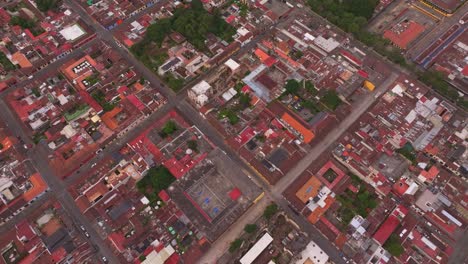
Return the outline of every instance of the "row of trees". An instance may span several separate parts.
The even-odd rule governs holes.
[[[279,208],[278,208],[277,204],[273,203],[266,207],[263,213],[263,217],[268,221],[269,220],[277,213]],[[238,238],[231,242],[229,249],[229,253],[233,253],[239,249],[242,245],[244,241],[242,238]],[[250,235],[254,233],[258,230],[258,228],[257,224],[247,224],[244,226],[244,230],[247,234],[251,234]]]

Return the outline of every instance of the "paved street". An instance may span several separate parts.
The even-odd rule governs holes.
[[[76,225],[78,227],[82,224],[91,236],[89,240],[92,245],[96,245],[99,250],[101,255],[106,257],[112,263],[118,263],[118,259],[114,255],[105,242],[101,240],[99,236],[88,221],[80,212],[73,199],[67,191],[65,185],[49,167],[48,159],[49,151],[45,146],[41,144],[27,151],[27,156],[31,161],[48,185],[51,193],[55,196],[62,206],[64,210]],[[0,100],[0,111],[2,114],[2,118],[9,128],[19,137],[23,139],[25,143],[30,144],[31,140],[25,132],[26,129],[21,121],[17,120],[16,116],[12,113],[10,109],[3,100]],[[45,200],[40,199],[33,207],[36,207]]]
[[[437,25],[422,38],[416,43],[408,50],[407,55],[410,58],[415,59],[428,47],[435,41],[452,26],[459,23],[458,22],[468,11],[468,4],[465,3],[464,6],[460,7],[456,13],[449,17],[445,17],[441,20],[439,24]]]
[[[98,162],[105,155],[117,150],[129,139],[137,135],[142,129],[167,112],[171,107],[176,106],[185,118],[200,128],[200,130],[231,157],[249,171],[251,175],[256,175],[240,159],[237,154],[231,151],[214,128],[204,120],[192,106],[184,100],[185,93],[176,95],[166,86],[148,69],[142,63],[136,59],[124,48],[116,42],[111,32],[106,30],[89,16],[78,4],[70,0],[65,0],[82,19],[96,30],[98,38],[103,40],[115,50],[150,82],[153,87],[157,87],[168,100],[168,104],[158,111],[154,113],[145,121],[131,130],[122,138],[117,140],[105,149],[103,153],[90,161],[80,169],[81,173],[76,173],[66,180],[64,185],[51,171],[44,159],[37,156],[47,156],[47,149],[38,146],[35,151],[30,154],[32,158],[38,158],[36,165],[43,175],[47,175],[45,179],[68,213],[77,224],[83,224],[87,229],[91,229],[86,220],[79,212],[69,194],[63,190],[89,168],[91,163]],[[318,240],[319,245],[326,251],[335,262],[340,263],[339,253],[334,247],[331,242],[321,236],[313,226],[309,224],[302,218],[293,215],[281,193],[291,182],[295,180],[308,165],[319,154],[334,142],[326,139],[317,150],[313,156],[309,155],[306,161],[301,162],[293,172],[289,174],[272,190],[270,186],[260,179],[256,180],[280,206],[300,223],[302,228],[308,231],[309,235]],[[107,247],[93,230],[90,234],[93,242],[97,244],[102,254],[111,259],[111,253]],[[22,137],[27,138],[23,128],[25,126],[20,122],[9,112],[8,123],[22,133]],[[52,64],[33,77],[37,78],[48,72],[56,70],[60,65],[60,61]],[[258,35],[254,40],[238,52],[238,54],[251,49],[261,39],[262,35]],[[265,203],[261,200],[252,211],[256,213],[252,216],[259,217],[263,211],[261,205]],[[331,134],[337,137],[353,122],[349,121],[342,126],[340,130]],[[366,104],[362,104],[360,109],[370,105],[373,97],[369,96]],[[80,55],[79,50],[69,54],[64,59]],[[244,225],[240,222],[235,224],[232,229],[242,229]],[[9,111],[3,101],[0,110]],[[220,248],[213,247],[214,251]],[[224,241],[225,237],[219,240]]]
[[[461,241],[458,241],[453,249],[453,253],[450,257],[448,264],[455,264],[468,263],[468,254],[467,250],[468,240],[468,230],[465,230],[465,231],[462,238],[461,237]]]
[[[296,215],[289,206],[288,201],[284,198],[282,194],[290,184],[296,180],[307,168],[313,162],[324,152],[328,150],[343,133],[378,99],[376,98],[392,87],[390,85],[397,79],[398,75],[394,73],[387,78],[381,86],[377,87],[375,91],[366,95],[352,111],[353,112],[335,128],[320,142],[288,173],[280,179],[280,180],[275,186],[263,185],[266,195],[263,201],[270,197],[297,223],[298,223],[303,230],[309,234],[310,238],[314,240],[330,257],[336,263],[344,263],[339,254],[339,252],[331,242],[320,234],[320,232],[303,217]],[[214,259],[209,257],[219,256],[219,254],[226,246],[225,241],[230,239],[231,241],[238,236],[231,236],[234,231],[226,233],[217,241],[211,247],[206,257],[204,257],[200,263],[205,264],[209,264],[214,263]],[[254,219],[261,217],[263,212],[262,207],[265,201],[253,205],[253,207],[247,214],[249,218]],[[241,217],[238,221],[231,226],[230,230],[242,230],[245,225],[244,217]]]
[[[366,95],[357,103],[349,116],[328,134],[326,138],[317,144],[306,157],[302,160],[274,186],[267,184],[242,161],[237,154],[228,147],[224,140],[217,132],[185,99],[185,91],[176,95],[171,89],[164,85],[156,75],[130,54],[126,48],[117,43],[111,32],[106,30],[91,17],[73,0],[64,0],[88,24],[96,31],[97,39],[74,51],[48,66],[35,74],[33,79],[21,83],[15,89],[55,71],[67,60],[81,56],[82,52],[92,45],[97,41],[102,40],[118,53],[138,72],[168,99],[168,103],[152,114],[144,121],[131,129],[122,137],[117,139],[107,146],[104,151],[89,161],[81,167],[79,172],[73,174],[63,181],[58,178],[49,167],[48,160],[49,150],[41,144],[30,150],[27,154],[46,181],[51,191],[61,203],[65,211],[71,218],[77,226],[82,225],[87,229],[90,235],[90,242],[97,246],[101,255],[106,256],[110,263],[118,263],[111,250],[92,227],[88,220],[83,216],[66,190],[75,181],[85,175],[91,164],[101,161],[105,156],[118,150],[130,139],[139,134],[142,130],[167,113],[171,108],[176,107],[184,117],[199,128],[210,140],[247,171],[262,188],[267,195],[255,204],[232,226],[215,242],[210,250],[199,263],[213,263],[227,248],[230,242],[242,232],[245,224],[261,216],[265,206],[269,203],[270,199],[277,203],[291,218],[297,222],[300,226],[330,257],[336,263],[343,263],[340,253],[330,241],[322,236],[318,230],[303,217],[297,215],[289,208],[288,203],[282,195],[283,191],[302,174],[302,172],[324,152],[328,150],[343,133],[376,101],[376,98],[388,89],[398,76],[395,72],[388,76],[384,83],[373,92]],[[3,100],[0,100],[0,110],[3,118],[12,131],[16,132],[26,143],[30,143],[26,127],[8,107]],[[235,54],[235,56],[251,49],[264,36],[260,33],[248,44]],[[125,24],[140,16],[138,14]],[[12,88],[6,91],[11,92]],[[0,95],[4,97],[4,92]]]

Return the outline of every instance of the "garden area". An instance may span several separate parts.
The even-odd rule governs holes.
[[[20,16],[12,16],[10,22],[11,25],[15,26],[15,25],[19,26],[23,29],[27,29],[35,36],[37,36],[45,32],[45,30],[37,24],[35,20],[27,19]]]
[[[395,151],[404,157],[408,160],[414,165],[416,164],[416,154],[415,150],[411,144],[411,143],[408,142],[401,148]]]
[[[68,123],[69,122],[74,120],[77,118],[87,112],[90,107],[88,105],[84,104],[75,104],[71,109],[64,113],[64,116]]]
[[[183,35],[193,46],[199,50],[206,51],[205,41],[207,34],[213,34],[226,42],[231,42],[236,30],[224,20],[216,9],[211,13],[205,10],[200,0],[195,0],[191,2],[190,8],[180,8],[175,11],[173,17],[161,19],[148,27],[144,37],[141,41],[130,48],[131,52],[149,68],[155,72],[168,58],[167,49],[163,44],[167,37],[172,32],[177,32]],[[182,87],[185,81],[178,79],[170,74],[165,74],[164,79],[170,88],[178,92]]]
[[[234,87],[237,93],[230,101],[229,106],[222,109],[218,112],[218,119],[222,120],[223,119],[227,119],[230,124],[233,125],[237,124],[240,120],[239,113],[245,110],[246,108],[251,107],[251,97],[249,93],[245,93],[240,90],[244,85],[241,81]]]
[[[104,92],[98,89],[91,93],[92,98],[102,107],[104,112],[107,112],[113,110],[116,105],[116,103],[114,102],[109,102],[105,97],[105,96]]]
[[[329,182],[331,183],[332,182],[336,179],[338,175],[337,174],[334,170],[330,169],[329,169],[323,174],[323,178],[324,178]]]
[[[299,82],[293,79],[291,79],[286,82],[285,86],[285,90],[279,99],[283,98],[289,95],[294,96],[300,104],[300,107],[294,106],[293,108],[297,110],[301,107],[305,108],[310,111],[311,114],[316,114],[320,112],[325,108],[331,111],[335,110],[341,103],[341,100],[335,90],[328,90],[323,93],[319,94],[319,92],[314,86],[310,80],[306,80]],[[315,99],[316,95],[320,97],[320,100]]]
[[[158,166],[157,167],[153,167],[149,169],[147,173],[141,180],[137,182],[136,186],[138,190],[142,193],[152,202],[159,200],[158,196],[159,192],[168,188],[176,179],[165,166]]]
[[[348,189],[341,194],[337,196],[337,200],[341,205],[337,212],[338,216],[341,220],[344,229],[346,228],[352,219],[355,215],[359,215],[366,218],[372,209],[378,206],[377,199],[377,195],[368,191],[365,185],[361,183],[359,188],[359,192],[355,193]]]
[[[177,124],[172,120],[170,120],[166,122],[162,129],[159,133],[159,135],[162,137],[160,138],[165,138],[169,136],[179,129],[177,128]]]
[[[4,53],[0,51],[0,64],[4,69],[6,71],[11,71],[17,68],[16,67],[9,59],[8,59]]]

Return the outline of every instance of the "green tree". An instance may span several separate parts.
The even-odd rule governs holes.
[[[45,12],[50,10],[57,9],[60,3],[60,0],[35,0],[37,7],[40,11]]]
[[[416,164],[416,153],[411,143],[407,142],[402,148],[396,150],[396,152],[400,154],[410,161],[412,164]]]
[[[19,16],[12,16],[10,20],[10,24],[13,25],[17,25],[24,29],[33,29],[36,25],[36,24],[33,20],[24,18]]]
[[[241,91],[239,98],[239,103],[242,109],[244,109],[250,106],[251,98],[249,93],[242,93]]]
[[[278,210],[278,206],[274,203],[269,205],[265,208],[263,215],[267,220],[270,219],[271,219],[271,217],[275,215]]]
[[[305,81],[304,86],[306,90],[307,91],[314,96],[318,94],[318,92],[314,85],[313,84],[310,80],[306,80],[308,81]]]
[[[243,240],[239,238],[231,242],[229,249],[229,252],[232,253],[239,249],[241,246],[243,242]]]
[[[187,147],[192,150],[196,152],[198,152],[198,144],[196,140],[189,140],[187,143]]]
[[[258,228],[256,224],[247,224],[246,226],[245,224],[244,231],[249,234],[250,234],[254,233],[257,229]]]
[[[136,185],[138,190],[146,196],[153,201],[157,199],[157,195],[161,191],[166,189],[176,180],[175,178],[166,167],[162,166],[156,166],[158,167],[153,167],[149,169],[146,175],[139,181],[138,181]]]
[[[175,132],[178,128],[177,129],[177,124],[172,120],[168,120],[170,121],[166,122],[162,129],[160,133],[161,137],[165,138],[166,137],[170,135]]]
[[[404,251],[404,249],[401,244],[401,242],[396,234],[392,234],[388,240],[384,243],[383,247],[393,256],[397,257],[401,255]]]
[[[335,90],[328,90],[321,99],[321,102],[330,109],[333,110],[334,110],[341,104],[341,100]]]
[[[300,86],[299,82],[293,79],[291,79],[287,81],[285,87],[286,93],[289,94],[297,95],[299,91],[300,87]]]
[[[218,118],[221,119],[227,118],[228,119],[230,124],[233,125],[237,124],[239,122],[239,118],[235,112],[231,109],[227,108],[226,108],[222,110],[221,110],[218,115]]]

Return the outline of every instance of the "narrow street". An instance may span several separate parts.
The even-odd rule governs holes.
[[[318,156],[329,148],[376,100],[376,93],[382,94],[396,78],[396,74],[389,76],[383,85],[377,88],[373,94],[368,94],[356,107],[350,115],[321,142],[285,176],[274,187],[267,184],[242,161],[237,154],[228,147],[224,140],[210,124],[185,100],[186,96],[184,92],[177,95],[169,88],[152,72],[116,41],[112,33],[106,30],[90,16],[74,0],[64,0],[72,9],[80,15],[82,19],[94,29],[97,35],[96,39],[79,48],[43,69],[35,74],[33,78],[21,83],[12,89],[6,91],[10,92],[52,72],[56,72],[63,63],[63,61],[80,56],[85,49],[101,39],[114,50],[138,72],[167,98],[168,103],[160,109],[152,114],[144,121],[130,130],[122,137],[115,140],[99,155],[89,161],[80,169],[82,173],[74,173],[64,181],[60,180],[49,167],[48,160],[49,151],[47,147],[41,144],[28,151],[27,156],[30,158],[49,186],[50,190],[56,197],[66,212],[77,226],[83,225],[91,235],[89,241],[99,249],[101,255],[106,257],[110,263],[119,263],[107,243],[101,239],[86,218],[81,213],[66,189],[77,179],[83,176],[93,163],[98,162],[106,155],[116,151],[130,139],[138,135],[140,131],[168,112],[171,108],[176,107],[184,117],[199,128],[210,140],[247,171],[253,175],[266,193],[265,197],[255,204],[224,234],[213,244],[209,252],[200,263],[214,263],[217,257],[225,251],[228,245],[243,229],[246,222],[260,217],[270,198],[289,214],[330,257],[336,263],[343,263],[340,253],[330,241],[322,236],[315,227],[308,223],[303,217],[295,215],[289,207],[282,193]],[[9,108],[2,99],[0,105],[4,120],[13,131],[26,142],[30,142],[28,130],[25,126]],[[240,50],[238,54],[248,51],[264,36],[260,34]],[[2,98],[6,93],[1,93]]]

